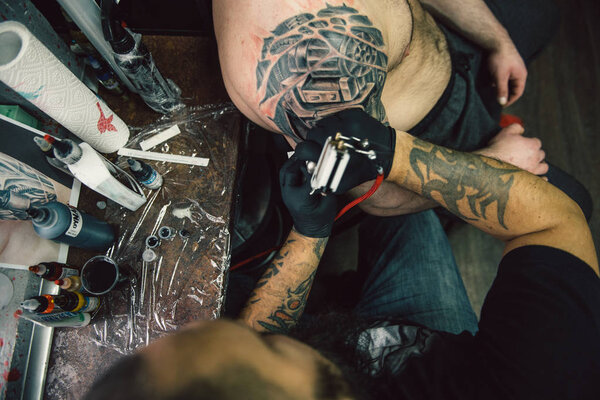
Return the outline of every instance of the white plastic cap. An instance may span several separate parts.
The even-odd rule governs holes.
[[[25,300],[21,303],[21,307],[26,310],[30,310],[33,311],[37,309],[41,304],[38,300],[34,299],[26,299],[28,300]]]
[[[143,253],[142,255],[142,259],[147,262],[151,262],[154,261],[157,257],[156,253],[151,249],[146,249]]]

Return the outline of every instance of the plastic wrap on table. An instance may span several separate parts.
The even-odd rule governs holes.
[[[106,254],[117,262],[132,277],[131,284],[104,297],[104,305],[89,327],[93,341],[125,353],[147,344],[153,339],[176,329],[193,320],[218,318],[224,299],[224,274],[229,266],[229,218],[237,158],[224,156],[228,143],[235,143],[242,126],[242,115],[231,105],[186,109],[176,116],[164,117],[156,124],[146,127],[128,143],[127,148],[140,149],[139,143],[177,124],[181,133],[147,151],[209,158],[208,167],[143,160],[163,175],[164,183],[159,190],[150,191],[145,188],[148,202],[136,212],[131,212],[108,200],[104,220],[119,227],[118,241]],[[158,237],[161,226],[172,228],[172,234],[152,250],[156,257],[141,256],[147,249],[146,238],[151,235]],[[126,156],[117,158],[118,165],[126,169]]]
[[[135,46],[128,54],[121,54],[113,52],[115,61],[129,79],[146,104],[155,111],[166,114],[179,110],[184,106],[180,98],[181,90],[172,80],[164,78],[158,69],[151,54],[143,43],[141,35],[127,30],[133,38],[135,42]]]

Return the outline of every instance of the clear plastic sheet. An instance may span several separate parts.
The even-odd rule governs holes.
[[[193,320],[218,318],[224,299],[224,274],[229,265],[229,219],[237,156],[237,145],[242,122],[241,114],[231,105],[187,109],[175,116],[164,117],[156,124],[146,127],[131,139],[126,147],[140,150],[139,143],[177,124],[182,133],[147,151],[210,158],[208,167],[143,160],[157,170],[164,177],[164,185],[158,190],[145,190],[148,200],[137,212],[131,212],[108,200],[104,217],[106,221],[119,227],[118,241],[106,252],[131,278],[131,284],[104,297],[104,304],[88,328],[93,341],[123,353],[127,353]],[[149,235],[159,236],[160,227],[171,227],[175,235],[167,239],[161,239],[158,246],[152,249],[156,256],[153,261],[144,261],[141,256],[147,249],[146,240]],[[128,171],[126,158],[120,156],[115,163]]]
[[[184,107],[180,99],[181,90],[172,80],[163,78],[154,61],[150,53],[142,42],[142,36],[131,31],[127,30],[133,37],[135,41],[135,46],[133,50],[126,54],[113,53],[115,61],[130,80],[146,104],[155,111],[160,113],[167,114],[177,111]]]

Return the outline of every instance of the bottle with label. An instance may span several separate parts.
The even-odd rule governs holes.
[[[28,267],[30,271],[42,278],[50,281],[54,281],[65,278],[69,276],[77,275],[80,273],[77,269],[62,263],[54,262],[43,262],[36,265]]]
[[[26,310],[38,313],[45,314],[52,312],[55,308],[55,304],[52,295],[41,295],[39,296],[35,296],[29,299],[24,300],[21,304],[21,307]]]
[[[71,276],[56,280],[55,279],[55,284],[57,284],[62,290],[71,291],[80,291],[81,285],[81,278],[78,276]]]
[[[58,202],[51,202],[42,206],[36,207],[32,207],[27,211],[32,219],[34,229],[38,235],[44,238],[71,245],[75,247],[98,250],[102,251],[106,249],[115,241],[115,235],[111,226],[105,222],[99,220],[74,208]]]
[[[68,139],[58,141],[47,134],[44,139],[53,145],[55,155],[60,161],[64,162],[75,177],[88,187],[134,212],[145,203],[146,198],[139,184],[127,173],[100,155],[88,144],[84,142],[80,144]]]
[[[118,95],[122,95],[124,92],[120,86],[118,81],[114,76],[112,72],[93,56],[89,55],[87,59],[90,65],[94,70],[97,78],[100,83],[109,91]]]
[[[30,208],[31,202],[29,198],[18,194],[13,192],[9,190],[0,190],[0,209],[3,209],[17,211],[25,211]]]
[[[74,312],[62,312],[46,314],[37,314],[29,311],[25,311],[19,317],[43,326],[56,328],[61,327],[83,327],[88,325],[91,319],[90,313]]]
[[[114,3],[106,1],[102,5],[102,25],[104,37],[111,45],[115,62],[121,70],[134,86],[139,94],[149,107],[158,112],[169,114],[183,106],[180,97],[180,90],[174,84],[163,77],[156,65],[149,51],[139,37],[135,37],[121,26],[120,21],[113,17],[111,9]]]
[[[83,312],[93,312],[99,307],[100,301],[98,297],[90,296],[85,296],[78,292],[65,292],[58,295],[45,295],[35,296],[22,302],[21,307],[26,310],[43,314],[47,314],[56,311]]]
[[[153,168],[149,165],[141,161],[136,160],[129,158],[127,161],[134,177],[143,185],[148,188],[153,190],[161,187],[163,183],[163,179],[161,175]]]
[[[52,145],[39,136],[32,138],[36,144],[44,154],[46,159],[49,164],[60,171],[72,176],[72,174],[64,163],[57,159],[54,154]]]
[[[53,296],[54,305],[64,311],[77,312],[93,312],[99,307],[100,301],[98,297],[90,296],[85,296],[76,291],[74,292],[65,292],[62,294]]]

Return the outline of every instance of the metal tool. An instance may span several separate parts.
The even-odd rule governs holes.
[[[336,191],[342,178],[351,157],[350,151],[365,155],[371,160],[375,160],[377,156],[374,150],[369,149],[370,145],[368,140],[354,137],[347,137],[338,132],[334,137],[328,137],[326,141],[317,163],[309,162],[307,165],[308,172],[312,174],[311,181],[312,194],[318,190],[323,194],[331,193]]]

